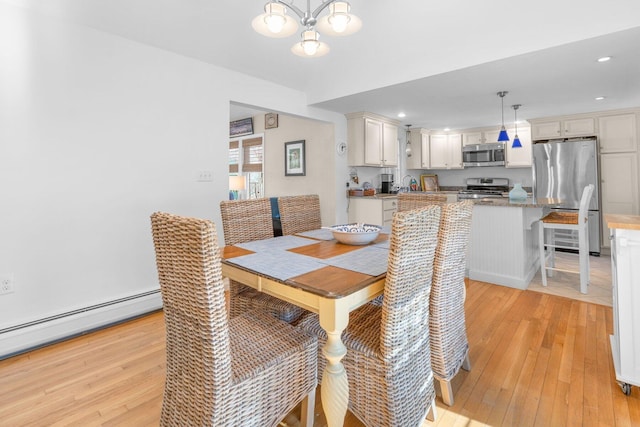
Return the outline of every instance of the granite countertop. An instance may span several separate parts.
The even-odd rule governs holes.
[[[562,202],[560,199],[546,198],[538,198],[528,197],[522,201],[512,201],[507,197],[501,198],[486,198],[473,200],[476,205],[488,206],[511,207],[541,208],[542,207],[553,207],[558,205]]]
[[[640,230],[640,216],[632,215],[610,214],[606,214],[605,219],[609,228],[616,229],[621,229]]]

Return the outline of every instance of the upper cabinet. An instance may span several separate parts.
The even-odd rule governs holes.
[[[591,136],[596,134],[595,121],[591,116],[587,118],[577,118],[571,119],[536,122],[532,122],[531,129],[531,136],[533,140],[545,140],[557,138],[566,138],[584,136]]]
[[[350,166],[367,166],[394,167],[398,165],[398,126],[399,122],[380,116],[369,113],[361,113],[346,114],[348,121],[348,161]]]
[[[518,136],[522,146],[517,148],[512,148],[513,139],[515,138],[515,128],[507,130],[511,140],[506,143],[505,158],[505,168],[513,168],[532,167],[532,148],[531,131],[530,127],[518,127]]]
[[[463,146],[480,144],[485,142],[485,139],[482,131],[475,131],[473,132],[466,132],[462,134],[462,144]]]
[[[637,142],[636,115],[632,113],[626,114],[598,117],[599,131],[599,135],[600,149],[601,153],[632,152],[636,152]]]
[[[462,134],[436,134],[430,136],[429,152],[430,158],[430,169],[463,169],[462,154]]]
[[[406,169],[425,169],[429,168],[430,161],[429,156],[429,131],[425,129],[417,129],[410,129],[410,139],[412,151],[412,156],[407,158],[407,162]]]

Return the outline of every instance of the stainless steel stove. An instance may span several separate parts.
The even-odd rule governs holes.
[[[506,178],[468,178],[466,182],[466,189],[458,191],[458,200],[492,198],[502,198],[504,193],[509,191],[509,180]]]

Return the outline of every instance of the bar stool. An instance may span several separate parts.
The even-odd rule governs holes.
[[[551,212],[539,220],[539,240],[540,262],[542,281],[543,286],[547,286],[547,273],[551,278],[553,270],[580,274],[580,292],[586,294],[589,281],[589,250],[588,227],[588,208],[594,189],[594,185],[590,184],[584,188],[580,203],[579,209],[577,213],[565,212]],[[578,232],[579,271],[562,269],[555,267],[555,248],[568,249],[575,249],[575,247],[565,246],[556,244],[554,235],[556,230],[569,230]],[[547,236],[547,241],[545,244],[545,233]],[[549,250],[545,251],[545,245]]]

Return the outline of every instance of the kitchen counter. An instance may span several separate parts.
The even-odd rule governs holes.
[[[537,208],[554,207],[561,204],[563,200],[550,198],[535,198],[529,197],[523,201],[511,201],[507,196],[502,198],[494,198],[472,199],[475,205],[500,206],[527,208]]]
[[[640,230],[640,216],[633,215],[607,214],[605,214],[605,221],[607,222],[607,226],[611,229],[621,229],[636,230]]]

